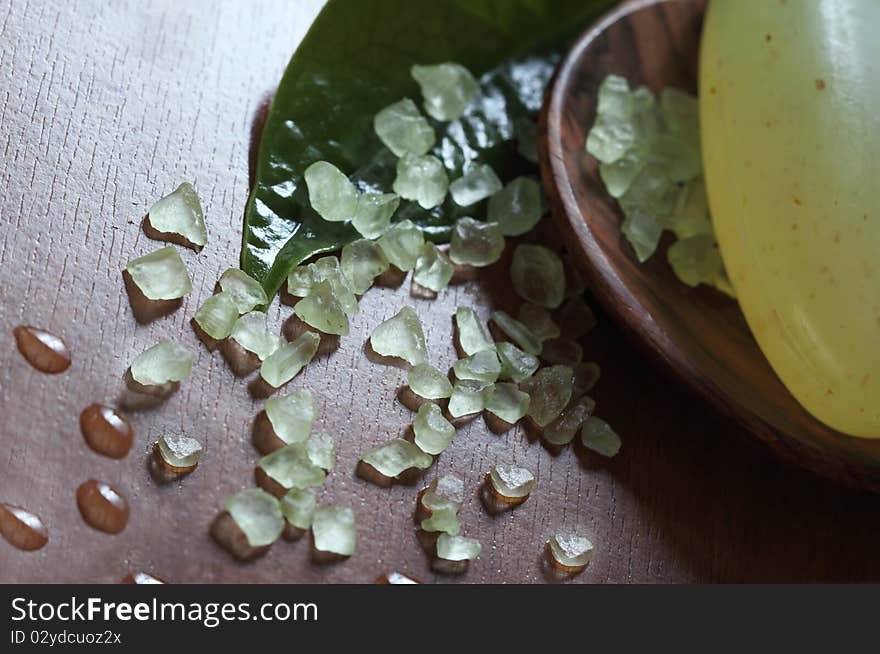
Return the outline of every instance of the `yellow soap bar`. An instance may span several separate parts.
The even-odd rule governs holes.
[[[751,330],[780,379],[809,413],[829,426],[852,436],[880,438],[880,0],[711,0],[705,21],[700,60],[700,113],[703,154],[709,201],[724,262]]]

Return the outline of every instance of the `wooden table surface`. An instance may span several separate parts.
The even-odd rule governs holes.
[[[434,302],[410,300],[406,289],[369,291],[339,351],[311,365],[288,388],[312,388],[320,408],[319,426],[337,437],[339,458],[319,501],[353,506],[357,514],[358,550],[348,562],[312,563],[307,542],[279,543],[259,562],[239,565],[211,541],[207,527],[227,496],[252,484],[257,454],[250,442],[251,425],[260,408],[220,356],[201,347],[188,322],[223,270],[237,264],[242,214],[248,191],[248,156],[253,120],[321,4],[315,0],[240,2],[0,0],[0,501],[25,506],[43,517],[50,531],[49,545],[36,553],[19,552],[0,539],[0,582],[115,582],[131,571],[145,570],[175,582],[371,582],[381,571],[400,570],[436,582],[545,582],[542,545],[558,527],[583,527],[598,546],[593,564],[576,582],[844,581],[880,579],[880,501],[874,496],[839,488],[768,459],[741,434],[652,368],[606,319],[589,338],[588,355],[602,364],[597,413],[614,424],[625,442],[619,457],[607,462],[568,449],[555,457],[518,428],[500,437],[489,432],[481,418],[463,428],[427,476],[451,470],[463,477],[471,494],[462,511],[463,533],[480,538],[484,552],[464,576],[435,576],[418,542],[413,517],[418,486],[379,488],[354,476],[355,463],[365,450],[405,430],[413,415],[393,398],[404,372],[368,362],[361,349],[372,328],[406,304],[414,304],[425,324],[432,362],[443,367],[454,361],[450,317],[457,305],[474,305],[485,316],[494,307],[510,307],[511,299],[490,279],[451,289]],[[195,286],[179,311],[148,326],[135,324],[119,272],[127,261],[159,246],[142,233],[139,223],[150,203],[184,180],[193,180],[204,202],[211,240],[202,253],[182,252]],[[137,432],[130,456],[115,462],[86,448],[78,428],[78,413],[91,402],[112,403],[122,390],[121,378],[133,356],[162,337],[180,339],[198,353],[193,374],[164,406],[130,416]],[[158,486],[147,473],[147,449],[164,430],[182,430],[205,441],[208,453],[196,472],[178,483]],[[116,485],[131,502],[131,523],[121,535],[107,536],[85,525],[76,510],[75,489],[93,476]],[[512,460],[535,471],[540,481],[530,500],[515,510],[493,518],[481,505],[476,492],[489,465]],[[72,347],[75,363],[61,376],[46,376],[30,368],[17,351],[11,329],[25,322],[60,333]],[[278,326],[291,309],[275,305],[269,314]]]

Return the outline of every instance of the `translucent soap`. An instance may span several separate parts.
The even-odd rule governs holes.
[[[277,540],[284,528],[284,521],[278,500],[273,496],[258,488],[252,488],[240,492],[228,498],[225,504],[225,509],[245,535],[249,545],[253,547],[261,547],[270,545]]]
[[[572,571],[582,570],[591,562],[594,548],[592,544],[587,538],[576,533],[563,531],[557,533],[550,539],[549,544],[551,555],[560,568]]]
[[[293,443],[285,446],[261,458],[258,463],[258,467],[264,471],[269,477],[286,490],[294,488],[301,489],[320,485],[324,482],[325,476],[324,470],[312,462],[307,446],[302,443]]]
[[[176,249],[172,246],[166,246],[129,262],[126,266],[126,270],[134,283],[148,300],[168,300],[180,298],[188,294],[192,290],[192,286],[189,274]]]
[[[309,389],[301,389],[286,395],[268,398],[265,402],[264,407],[268,418],[276,435],[287,444],[299,443],[304,442],[308,439],[313,424],[317,416],[317,410],[313,396]]]
[[[480,412],[485,408],[485,391],[492,386],[492,384],[473,380],[459,380],[454,384],[452,394],[450,397],[448,408],[450,415],[456,418]]]
[[[366,238],[375,239],[379,237],[389,228],[391,219],[400,202],[400,197],[393,193],[366,192],[359,196],[355,213],[352,223],[356,230]]]
[[[284,345],[277,350],[264,360],[260,369],[260,376],[271,386],[277,388],[283,385],[292,379],[312,360],[318,349],[320,338],[316,333],[306,332],[295,340]]]
[[[429,532],[442,532],[454,536],[460,533],[461,527],[457,512],[450,508],[441,508],[432,512],[430,516],[422,520],[420,524],[422,530]]]
[[[311,527],[316,507],[316,498],[314,490],[310,488],[304,489],[292,489],[283,496],[280,501],[280,508],[283,515],[287,522],[297,528],[305,530]]]
[[[619,452],[622,443],[620,438],[607,422],[592,415],[583,425],[581,431],[581,441],[584,446],[606,457],[613,457]]]
[[[347,507],[328,506],[316,509],[313,516],[312,525],[312,531],[314,546],[316,550],[343,556],[351,556],[356,550],[356,536],[355,515],[353,510]]]
[[[159,453],[165,463],[172,468],[191,469],[197,466],[204,452],[204,448],[198,440],[182,434],[171,434],[162,436],[157,442]]]
[[[515,248],[510,271],[513,288],[520,297],[527,301],[548,309],[554,309],[561,305],[565,296],[565,273],[562,261],[556,253],[540,245],[521,244]]]
[[[229,336],[239,316],[238,307],[233,296],[225,291],[208,297],[194,315],[194,320],[207,335],[214,339],[221,340]]]
[[[477,540],[458,535],[454,536],[446,533],[441,533],[436,544],[436,549],[438,558],[450,561],[468,561],[476,559],[479,555],[481,551],[481,545]]]
[[[185,347],[173,341],[163,340],[144,351],[133,360],[130,367],[131,376],[138,383],[147,386],[156,386],[181,381],[190,375],[194,360],[194,354]]]
[[[192,245],[200,248],[207,244],[208,236],[204,220],[204,215],[200,201],[196,192],[191,184],[184,182],[176,190],[157,201],[149,208],[149,221],[152,228],[161,233],[179,235]]]
[[[517,317],[519,321],[527,327],[539,342],[543,343],[543,341],[560,336],[560,328],[554,320],[550,312],[545,308],[528,302],[524,302],[519,309]]]
[[[432,155],[415,155],[406,152],[397,162],[396,169],[396,176],[392,187],[394,192],[402,198],[416,202],[424,209],[430,209],[441,204],[446,196],[449,184],[448,176],[441,160]]]
[[[433,146],[436,140],[435,132],[427,120],[421,113],[415,103],[410,98],[405,98],[382,109],[375,115],[373,123],[375,133],[386,146],[398,157],[402,156],[407,153],[418,155],[426,154]]]
[[[501,182],[494,170],[488,164],[477,164],[461,177],[453,181],[448,188],[455,204],[464,207],[468,207],[501,191],[503,187]],[[490,201],[490,211],[492,206]],[[494,220],[490,215],[490,220]]]
[[[360,239],[345,245],[342,250],[340,261],[341,270],[351,290],[358,295],[364,294],[373,284],[375,278],[389,269],[389,262],[377,244],[373,241],[365,239]]]
[[[498,464],[490,469],[489,475],[491,483],[496,493],[507,499],[519,499],[528,497],[534,488],[536,481],[534,476],[528,469],[508,464]]]
[[[627,215],[622,225],[621,230],[634,249],[639,262],[644,262],[653,255],[657,248],[662,234],[662,226],[648,214],[636,209],[633,213]]]
[[[540,365],[538,358],[520,349],[513,344],[508,342],[499,342],[496,346],[497,355],[501,365],[501,372],[498,378],[510,380],[514,382],[519,383],[527,379],[533,375]]]
[[[235,303],[239,314],[245,314],[260,306],[268,305],[269,301],[264,289],[257,281],[239,269],[229,268],[221,276],[218,283],[222,291],[230,295]]]
[[[349,334],[349,325],[348,318],[329,281],[322,281],[315,285],[309,294],[295,305],[294,312],[303,322],[320,331],[328,334],[345,335]]]
[[[464,67],[452,61],[433,65],[414,65],[411,69],[411,74],[421,88],[424,109],[432,117],[440,121],[451,121],[460,118],[478,91],[478,85],[472,74]]]
[[[437,455],[444,451],[452,441],[455,435],[455,428],[443,416],[439,407],[433,403],[425,403],[420,406],[413,423],[413,430],[415,437],[415,444],[423,451],[432,455]]]
[[[595,407],[595,403],[589,396],[583,396],[568,405],[559,417],[544,427],[542,435],[547,442],[557,445],[566,445],[572,441],[583,424],[591,415]]]
[[[580,362],[583,358],[583,347],[576,341],[562,337],[553,339],[549,339],[542,344],[541,359],[548,364],[564,364],[570,366]]]
[[[423,451],[412,442],[399,438],[395,438],[369,451],[362,456],[361,461],[368,464],[381,474],[387,477],[396,477],[405,471],[413,468],[426,469],[433,463],[433,457]]]
[[[426,510],[432,512],[444,508],[452,509],[455,513],[459,511],[464,501],[464,482],[454,474],[443,474],[433,480],[421,495],[421,504]]]
[[[416,283],[435,292],[439,292],[447,287],[454,273],[454,267],[445,254],[439,250],[435,244],[430,242],[425,242],[416,261],[413,278]]]
[[[530,404],[528,414],[538,426],[544,427],[561,415],[571,398],[573,383],[573,372],[570,367],[562,365],[556,365],[542,368],[534,375],[520,385],[522,390],[530,395]]]
[[[455,316],[458,342],[463,352],[467,355],[472,355],[483,350],[494,349],[495,344],[476,312],[471,307],[458,307]]]
[[[415,394],[423,398],[430,399],[437,399],[448,398],[452,392],[452,385],[447,376],[437,369],[429,364],[423,363],[412,366],[408,372],[408,386]]]
[[[328,221],[337,222],[348,220],[354,217],[357,205],[357,192],[355,187],[345,174],[332,164],[325,161],[319,161],[312,164],[305,170],[304,177],[308,189],[309,201],[313,209],[323,218]]]
[[[539,221],[543,213],[543,206],[540,187],[535,180],[525,177],[518,177],[510,182],[488,200],[487,220],[498,224],[504,236],[515,236],[524,234],[532,229]]]
[[[535,355],[540,354],[542,348],[541,344],[535,336],[526,326],[503,311],[495,311],[491,316],[491,322],[504,334],[520,349],[530,354]]]
[[[421,323],[415,311],[410,307],[404,307],[394,316],[381,323],[373,332],[370,338],[371,347],[378,355],[401,358],[413,365],[427,362],[427,348]]]
[[[487,390],[485,396],[485,410],[491,413],[507,423],[514,424],[526,415],[529,407],[530,399],[528,394],[519,390],[515,384],[505,383],[497,383]]]
[[[410,220],[404,220],[394,224],[377,242],[390,264],[401,270],[406,271],[412,270],[415,266],[424,244],[424,237],[421,231]]]
[[[482,267],[490,265],[498,260],[503,252],[505,244],[504,237],[498,224],[478,221],[470,217],[462,217],[456,221],[452,231],[449,254],[451,260],[457,264],[465,264],[477,267]]]
[[[336,457],[336,447],[333,438],[325,432],[317,432],[311,434],[306,443],[306,448],[310,462],[314,465],[326,472],[330,472],[334,468]]]
[[[278,350],[285,342],[281,336],[269,330],[267,322],[267,314],[260,311],[252,311],[239,317],[236,321],[229,336],[246,350],[253,353],[262,361]]]
[[[689,286],[694,287],[701,283],[712,284],[722,272],[723,264],[717,244],[714,237],[709,235],[698,235],[679,240],[670,246],[667,252],[667,256],[669,263],[676,275],[681,281]]]

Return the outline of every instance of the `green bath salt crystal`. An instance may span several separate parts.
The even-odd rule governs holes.
[[[373,121],[374,131],[383,143],[395,156],[400,157],[407,153],[418,155],[424,155],[434,146],[436,139],[435,131],[419,110],[415,103],[410,98],[406,98],[385,107],[376,114]]]
[[[516,121],[514,126],[515,136],[517,143],[517,151],[523,158],[532,163],[538,164],[539,162],[537,142],[538,138],[538,127],[535,121],[529,118],[523,118]]]
[[[561,338],[549,339],[542,344],[541,359],[549,364],[563,364],[571,366],[581,361],[583,357],[583,347],[577,342],[571,339]]]
[[[488,164],[477,164],[461,177],[452,182],[449,187],[449,191],[455,203],[462,207],[468,207],[501,191],[503,187],[501,182],[494,170]]]
[[[435,292],[441,291],[447,287],[454,273],[454,267],[445,254],[439,250],[435,244],[430,242],[425,242],[417,259],[414,270],[413,281],[418,284]]]
[[[440,409],[435,403],[425,403],[420,406],[413,423],[413,428],[415,444],[423,451],[432,455],[437,455],[444,451],[452,441],[455,435],[455,427],[444,418]]]
[[[440,532],[455,536],[460,533],[461,527],[457,512],[451,508],[440,508],[433,511],[429,517],[423,519],[420,524],[422,530],[428,532]]]
[[[591,562],[594,549],[593,545],[587,538],[576,533],[563,531],[555,533],[549,542],[551,554],[557,563],[564,568],[571,568],[580,569],[585,567]]]
[[[129,262],[126,266],[126,270],[134,283],[148,300],[168,300],[181,298],[189,293],[193,289],[189,274],[177,250],[172,246],[166,246]]]
[[[501,365],[494,349],[490,350],[483,350],[463,359],[458,360],[453,364],[453,368],[456,378],[460,380],[473,380],[490,383],[496,381],[501,372]]]
[[[676,275],[681,281],[689,286],[694,287],[701,283],[713,284],[721,274],[723,270],[723,264],[717,244],[713,236],[707,235],[699,235],[682,239],[671,245],[666,253],[669,263]]]
[[[619,198],[626,193],[647,162],[647,146],[635,146],[628,152],[612,163],[599,163],[599,170],[600,176],[608,192],[612,197]]]
[[[507,423],[514,424],[527,414],[530,402],[529,394],[519,390],[515,384],[505,383],[498,383],[487,389],[485,397],[485,409]]]
[[[302,389],[279,397],[272,397],[266,400],[264,406],[265,411],[275,433],[286,444],[301,443],[306,441],[309,437],[312,426],[317,416],[317,410],[313,396],[310,390]]]
[[[314,514],[316,507],[316,496],[314,491],[310,488],[303,489],[292,489],[285,494],[280,501],[280,509],[286,521],[295,527],[304,530],[311,527]]]
[[[430,209],[441,204],[447,193],[449,182],[447,174],[442,162],[436,157],[432,155],[414,155],[406,152],[397,162],[396,169],[396,176],[392,187],[394,192],[402,198],[416,202],[424,209]]]
[[[611,164],[622,158],[637,142],[639,138],[639,132],[635,123],[630,119],[608,114],[599,114],[593,126],[590,130],[586,142],[586,150],[601,163]]]
[[[157,231],[166,234],[175,234],[181,236],[189,243],[198,248],[204,247],[208,243],[208,238],[202,206],[195,190],[191,184],[184,182],[173,192],[154,203],[150,208],[148,213],[150,225]]]
[[[510,271],[511,279],[514,290],[524,300],[548,309],[554,309],[561,305],[565,297],[565,275],[563,263],[559,256],[547,248],[538,245],[520,244],[515,249]]]
[[[634,249],[639,262],[644,262],[653,255],[657,248],[662,234],[662,226],[654,219],[639,209],[632,213],[627,215],[622,225],[621,230]]]
[[[468,561],[476,559],[479,555],[481,551],[481,545],[477,540],[457,535],[452,535],[445,533],[441,533],[436,544],[436,549],[438,558],[450,561]]]
[[[597,114],[614,115],[627,117],[633,113],[634,106],[628,81],[622,76],[612,74],[605,77],[599,87],[597,97]]]
[[[572,395],[574,397],[579,397],[588,392],[593,388],[600,378],[601,372],[600,366],[594,362],[582,362],[572,365],[574,377]]]
[[[532,229],[539,221],[543,212],[543,206],[540,187],[535,180],[525,177],[518,177],[509,183],[489,199],[487,214],[488,221],[497,223],[505,236],[515,236],[524,234]]]
[[[576,296],[569,299],[562,308],[559,313],[559,317],[561,329],[565,336],[572,339],[577,339],[587,334],[594,328],[597,323],[596,317],[592,309],[579,297]]]
[[[208,297],[194,315],[194,320],[207,335],[216,340],[221,340],[229,336],[239,316],[238,307],[232,294],[224,292]]]
[[[414,269],[425,242],[422,231],[409,220],[403,220],[395,224],[384,233],[377,243],[390,264],[403,271],[408,271]]]
[[[181,381],[190,375],[194,360],[194,354],[185,347],[173,341],[163,340],[144,351],[133,359],[130,368],[131,376],[137,383],[147,386],[156,386]]]
[[[490,388],[493,384],[472,380],[459,380],[454,384],[452,394],[450,397],[448,408],[450,415],[456,418],[480,412],[485,408],[485,395],[486,389]]]
[[[454,474],[443,474],[433,480],[421,495],[421,504],[428,511],[432,512],[442,509],[449,509],[456,513],[460,510],[464,500],[464,482]]]
[[[535,336],[526,326],[503,311],[495,311],[491,316],[491,321],[520,349],[532,355],[539,355],[543,346]]]
[[[531,377],[539,367],[540,363],[538,358],[520,349],[511,343],[502,341],[496,344],[496,350],[501,367],[500,379],[508,379],[514,382],[519,383]]]
[[[520,305],[517,319],[528,328],[538,341],[542,343],[547,340],[560,336],[560,328],[554,320],[550,312],[543,307],[527,302]]]
[[[540,369],[536,374],[521,384],[520,388],[530,396],[530,402],[528,414],[538,426],[544,427],[560,416],[571,399],[573,384],[573,372],[570,367],[562,365],[555,365]]]
[[[411,69],[411,74],[421,88],[424,109],[430,116],[439,121],[453,121],[461,117],[478,91],[477,82],[469,71],[459,64],[450,62],[433,65],[414,65]]]
[[[659,101],[660,114],[669,132],[694,147],[699,148],[700,144],[699,125],[699,105],[697,97],[673,87],[667,87],[661,91]]]
[[[369,239],[376,239],[388,230],[392,216],[399,206],[400,197],[393,193],[365,192],[359,196],[355,213],[352,223],[355,228],[360,234]]]
[[[336,458],[336,448],[334,440],[325,432],[312,433],[306,442],[306,448],[310,462],[314,465],[329,473],[334,467]]]
[[[320,338],[316,333],[306,332],[295,340],[284,345],[277,350],[264,360],[260,369],[260,375],[271,387],[278,388],[291,380],[313,359],[319,346]]]
[[[508,464],[499,464],[490,469],[489,475],[491,483],[496,492],[506,498],[515,499],[528,497],[534,488],[536,481],[535,477],[528,469]]]
[[[421,363],[413,366],[408,372],[408,387],[417,395],[426,399],[441,399],[450,397],[453,388],[451,383],[448,378],[444,374],[434,367],[426,363]]]
[[[595,402],[589,396],[583,396],[569,404],[558,418],[544,427],[542,435],[545,440],[556,445],[566,445],[572,441],[583,424],[591,415],[595,407]]]
[[[679,191],[674,209],[669,219],[669,227],[679,239],[683,239],[703,234],[712,235],[714,231],[710,215],[704,178],[700,176],[685,184]]]
[[[258,488],[251,488],[240,492],[228,498],[225,504],[225,509],[229,514],[244,534],[250,547],[261,547],[270,545],[277,540],[284,528],[284,521],[279,502],[275,497]]]
[[[394,316],[381,323],[373,332],[370,338],[372,349],[381,356],[402,358],[413,366],[427,362],[427,348],[421,323],[415,311],[410,307],[404,307]]]
[[[357,205],[357,192],[354,186],[347,176],[331,163],[324,161],[319,161],[312,164],[305,170],[304,177],[308,189],[309,201],[313,209],[323,218],[328,221],[337,222],[345,221],[354,217]]]
[[[457,335],[460,347],[466,355],[472,355],[483,350],[494,349],[495,344],[476,312],[471,307],[458,307],[455,316]]]
[[[325,281],[329,283],[333,294],[346,314],[355,315],[358,311],[357,299],[346,278],[342,271],[339,259],[334,256],[326,256],[319,259],[312,264],[315,283],[310,294],[312,294],[319,283]]]
[[[373,241],[366,239],[360,239],[347,244],[343,247],[340,259],[341,271],[351,291],[357,295],[362,295],[373,285],[375,278],[389,269],[389,263],[379,246]]]
[[[164,435],[156,442],[162,460],[171,467],[189,469],[194,468],[199,462],[204,452],[204,448],[198,440],[181,434]]]
[[[264,289],[257,281],[239,269],[229,268],[221,276],[218,283],[222,291],[229,294],[233,299],[239,314],[245,314],[260,306],[268,305],[269,301]]]
[[[328,334],[345,335],[349,334],[349,325],[348,318],[329,281],[321,281],[313,288],[309,295],[297,302],[294,308],[294,312],[303,322],[320,331]]]
[[[421,450],[418,446],[411,442],[400,438],[395,438],[365,453],[360,460],[371,466],[382,475],[393,478],[410,469],[427,469],[433,462],[433,457]]]
[[[629,217],[638,212],[650,217],[659,225],[665,224],[669,219],[675,207],[678,195],[678,186],[669,178],[667,165],[651,162],[644,166],[625,192],[619,199],[619,203],[625,215]]]
[[[307,447],[302,443],[293,443],[285,446],[261,458],[258,463],[258,467],[281,486],[286,489],[301,489],[320,485],[324,482],[325,472],[311,461]]]
[[[314,278],[314,269],[310,264],[293,267],[287,278],[287,292],[296,297],[305,297],[310,293],[316,282]]]
[[[463,217],[458,219],[453,227],[450,243],[450,259],[457,264],[465,264],[477,267],[484,267],[496,262],[500,258],[505,246],[505,241],[500,227],[495,223],[478,221],[470,217]]]
[[[257,356],[262,362],[286,343],[281,336],[270,331],[267,322],[267,314],[260,311],[252,311],[239,317],[234,324],[229,337],[236,341],[241,347]]]
[[[356,551],[356,534],[355,515],[353,510],[347,507],[328,506],[316,509],[313,516],[312,525],[312,531],[314,546],[316,550],[343,556],[350,556]]]
[[[606,457],[613,457],[618,453],[621,447],[621,439],[608,423],[594,416],[590,416],[584,423],[581,430],[581,442],[583,446],[600,454]]]

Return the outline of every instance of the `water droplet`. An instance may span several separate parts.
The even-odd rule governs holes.
[[[80,416],[80,425],[83,436],[89,447],[100,454],[117,459],[124,457],[130,450],[133,440],[133,431],[129,422],[121,413],[106,405],[95,403],[84,409]]]
[[[115,534],[120,532],[126,527],[129,514],[128,504],[118,491],[108,484],[95,480],[87,480],[77,490],[76,498],[78,507],[85,522],[94,528],[107,533]]]
[[[39,371],[51,374],[56,374],[64,371],[70,366],[71,360],[70,352],[63,340],[49,332],[30,326],[18,326],[13,330],[19,351],[31,365]]]
[[[48,542],[48,531],[41,519],[36,515],[22,508],[6,504],[0,504],[0,535],[12,545],[22,550],[30,551],[42,548]]]

